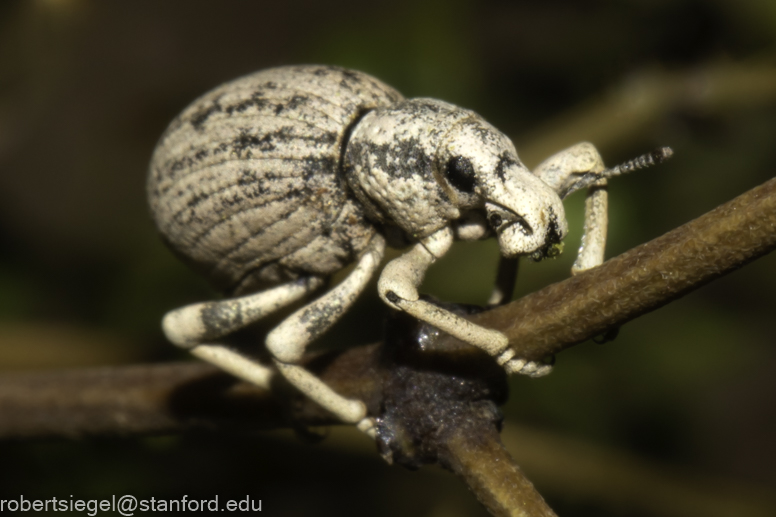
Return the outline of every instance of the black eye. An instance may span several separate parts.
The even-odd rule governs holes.
[[[502,224],[503,223],[503,219],[501,215],[497,213],[493,213],[489,216],[488,221],[490,225],[494,230],[499,228]]]
[[[444,172],[447,179],[453,187],[460,191],[467,193],[473,192],[475,184],[475,176],[473,167],[470,161],[466,158],[462,156],[458,156],[449,160],[445,168]]]

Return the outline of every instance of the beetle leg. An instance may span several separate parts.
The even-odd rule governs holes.
[[[496,358],[497,362],[509,373],[520,373],[535,377],[547,374],[551,371],[551,365],[514,358],[514,351],[508,348],[508,339],[503,333],[480,326],[424,300],[420,300],[417,290],[423,280],[426,270],[432,264],[448,250],[453,240],[453,230],[447,227],[422,240],[406,253],[388,263],[384,269],[378,282],[378,291],[381,298],[390,306],[414,316],[461,340],[479,348]]]
[[[603,263],[608,226],[608,192],[606,188],[605,179],[588,189],[585,205],[584,230],[578,254],[571,271],[575,274],[597,266]]]
[[[511,301],[513,294],[519,266],[519,258],[508,258],[501,256],[499,262],[495,285],[488,301],[489,306],[501,305]]]
[[[581,176],[590,172],[602,172],[605,168],[602,158],[594,146],[588,142],[583,142],[574,145],[549,157],[542,162],[533,170],[533,174],[537,176],[557,192],[558,192],[571,180],[573,175]]]
[[[452,222],[452,228],[455,240],[468,241],[480,240],[485,238],[493,233],[487,222],[485,215],[482,211],[470,211],[468,212],[463,212],[461,216],[458,220]]]
[[[383,270],[378,283],[378,291],[381,298],[390,306],[403,311],[487,352],[495,357],[507,347],[508,341],[503,333],[482,327],[424,300],[420,300],[417,290],[421,283],[429,266],[448,251],[453,241],[453,232],[450,227],[446,227],[419,242],[403,255],[389,262]]]
[[[324,284],[324,280],[317,277],[306,277],[265,291],[245,296],[225,300],[192,304],[169,312],[165,316],[162,323],[163,330],[168,340],[180,347],[187,348],[212,340],[218,339],[257,321],[269,314],[306,296]]]
[[[298,364],[308,344],[317,338],[332,326],[352,304],[378,268],[384,254],[385,240],[381,235],[375,233],[366,251],[361,257],[352,272],[334,288],[321,297],[295,312],[269,333],[266,339],[266,346],[274,357],[274,362],[278,369],[289,382],[311,399],[346,422],[358,424],[358,428],[372,435],[374,422],[366,416],[366,407],[362,401],[348,399],[336,393],[323,382]]]
[[[265,389],[270,389],[272,376],[276,373],[274,369],[223,345],[213,344],[199,344],[190,349],[190,353],[195,356],[218,367],[222,370],[246,381]]]
[[[188,349],[192,354],[205,360],[238,377],[265,388],[269,388],[270,378],[275,371],[223,345],[209,343],[240,329],[285,306],[305,297],[324,283],[323,279],[316,277],[308,277],[255,294],[221,301],[199,303],[190,305],[171,311],[165,315],[162,325],[166,337],[177,346]]]
[[[599,180],[588,189],[587,197],[585,203],[585,214],[584,231],[581,244],[577,258],[572,268],[572,275],[599,265],[603,263],[608,221],[608,195],[606,189],[606,180]],[[575,145],[550,157],[537,166],[533,173],[558,192],[564,189],[573,181],[575,175],[581,178],[584,174],[592,172],[597,173],[604,171],[605,167],[601,156],[592,144],[585,142]]]
[[[515,258],[506,258],[502,256],[499,262],[495,285],[487,303],[490,306],[499,305],[511,301],[516,280],[519,260]],[[461,240],[466,241],[483,239],[492,233],[482,212],[473,211],[463,214],[459,220],[453,222],[452,228],[455,240]]]

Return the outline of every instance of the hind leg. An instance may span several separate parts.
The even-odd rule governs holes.
[[[331,327],[352,304],[365,287],[378,268],[384,254],[385,240],[381,235],[375,233],[366,251],[359,260],[352,272],[340,283],[324,295],[297,311],[268,334],[266,341],[267,347],[274,357],[274,363],[282,375],[293,385],[311,399],[345,422],[357,424],[358,428],[372,436],[374,424],[372,418],[367,418],[366,407],[362,401],[348,399],[336,393],[322,381],[298,364],[302,357],[307,346]]]
[[[249,382],[268,388],[274,370],[221,344],[216,344],[219,339],[254,322],[279,309],[305,297],[323,284],[324,280],[317,277],[308,277],[258,293],[226,300],[193,304],[169,312],[163,319],[162,326],[166,337],[177,346],[187,349],[194,355],[217,366],[226,371]]]
[[[330,411],[345,422],[358,424],[359,429],[373,436],[374,421],[366,417],[366,408],[362,401],[348,399],[336,393],[319,379],[298,364],[308,344],[328,330],[352,304],[364,288],[380,264],[385,248],[384,238],[378,234],[373,237],[369,246],[349,276],[329,292],[292,314],[268,334],[266,344],[273,357],[276,368],[289,382],[311,399]],[[267,388],[275,370],[223,345],[208,343],[257,321],[263,317],[306,296],[325,283],[321,277],[308,277],[263,292],[228,300],[195,304],[171,311],[163,318],[163,330],[170,341],[199,357],[242,379]]]

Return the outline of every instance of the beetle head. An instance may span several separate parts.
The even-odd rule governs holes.
[[[461,208],[484,208],[489,226],[497,236],[502,254],[507,257],[528,255],[537,260],[560,253],[560,243],[568,231],[563,204],[557,193],[539,178],[530,172],[519,160],[513,144],[508,138],[479,117],[475,115],[457,124],[448,132],[439,151],[440,169],[457,198],[457,205]]]
[[[473,112],[435,99],[412,99],[370,111],[357,122],[350,136],[343,162],[346,180],[372,220],[396,225],[412,238],[422,238],[448,225],[467,211],[485,211],[489,225],[497,236],[503,256],[531,255],[535,259],[558,254],[560,241],[567,233],[564,209],[557,193],[520,163],[512,141]]]

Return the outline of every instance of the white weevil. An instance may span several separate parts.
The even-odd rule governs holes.
[[[402,310],[490,353],[509,371],[541,376],[551,367],[515,358],[503,333],[481,327],[425,301],[417,293],[428,267],[447,252],[454,239],[477,240],[496,234],[503,258],[491,304],[510,298],[518,255],[540,258],[557,254],[568,229],[561,199],[574,190],[592,185],[586,201],[584,239],[573,271],[584,270],[602,263],[607,224],[605,178],[660,161],[670,155],[668,147],[609,170],[592,144],[580,143],[547,159],[532,172],[521,163],[511,141],[475,113],[434,99],[405,99],[392,88],[363,73],[327,66],[291,66],[262,71],[227,83],[198,99],[170,124],[153,154],[147,188],[152,214],[163,237],[173,250],[232,298],[186,306],[166,314],[162,328],[172,342],[244,379],[266,386],[271,369],[219,343],[220,338],[306,296],[324,285],[327,278],[355,261],[355,267],[343,281],[284,320],[265,338],[276,367],[289,382],[343,420],[371,433],[373,425],[362,402],[340,396],[298,364],[308,344],[327,330],[351,305],[381,264],[385,245],[412,247],[384,267],[378,282],[379,295],[387,305]]]

